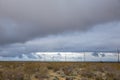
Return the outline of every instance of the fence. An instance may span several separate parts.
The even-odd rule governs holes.
[[[62,61],[66,62],[64,61],[68,62],[66,61],[70,62],[68,61],[73,62],[71,61],[76,62],[87,62],[91,61],[96,62],[120,62],[120,54],[118,50],[116,51],[118,52],[37,52],[29,54],[22,54],[21,57],[0,57],[0,61],[49,61],[47,62],[52,61],[56,61],[60,62]]]
[[[40,53],[40,52],[36,54],[42,57],[38,60],[43,61],[66,61],[67,62],[68,61],[73,62],[71,61],[80,62],[87,62],[91,61],[98,62],[120,62],[119,56],[120,58],[119,52],[108,52],[110,53],[106,52],[46,52]]]

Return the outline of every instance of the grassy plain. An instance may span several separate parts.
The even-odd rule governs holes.
[[[120,80],[120,63],[102,63],[96,62],[0,62],[0,80]]]

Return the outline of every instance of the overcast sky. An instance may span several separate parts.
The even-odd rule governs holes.
[[[0,56],[14,56],[24,54],[29,54],[33,52],[42,51],[72,51],[91,50],[101,49],[102,50],[115,50],[116,48],[120,48],[120,0],[0,0]]]

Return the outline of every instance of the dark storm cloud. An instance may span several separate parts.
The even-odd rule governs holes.
[[[120,1],[118,0],[73,0],[33,0],[0,0],[0,45],[3,44],[13,43],[18,42],[22,42],[30,40],[35,38],[39,36],[40,37],[57,34],[60,33],[69,31],[73,31],[77,30],[80,31],[88,30],[93,27],[92,26],[92,25],[104,23],[112,21],[115,21],[120,20]]]
[[[110,22],[112,23],[108,23],[94,26],[89,31],[83,32],[74,31],[67,33],[66,32],[56,35],[51,35],[44,37],[40,37],[33,40],[26,41],[25,43],[17,43],[9,45],[7,45],[0,47],[0,56],[6,57],[7,56],[13,56],[11,57],[20,56],[23,54],[24,54],[28,56],[30,53],[41,52],[72,52],[89,51],[116,51],[117,47],[118,48],[120,49],[120,34],[119,36],[120,30],[120,22]]]

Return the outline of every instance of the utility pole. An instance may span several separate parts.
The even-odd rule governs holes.
[[[54,56],[51,56],[52,60],[53,62],[54,60]]]
[[[44,61],[46,61],[45,54],[44,52],[43,56],[44,54]]]
[[[67,57],[65,52],[65,62],[66,60],[67,62],[67,58],[66,57]]]
[[[120,55],[119,49],[117,47],[118,58],[118,62],[120,62],[119,53]]]
[[[83,62],[87,61],[85,59],[85,49],[82,49],[83,55]]]
[[[84,53],[84,63],[85,61],[85,51]]]

